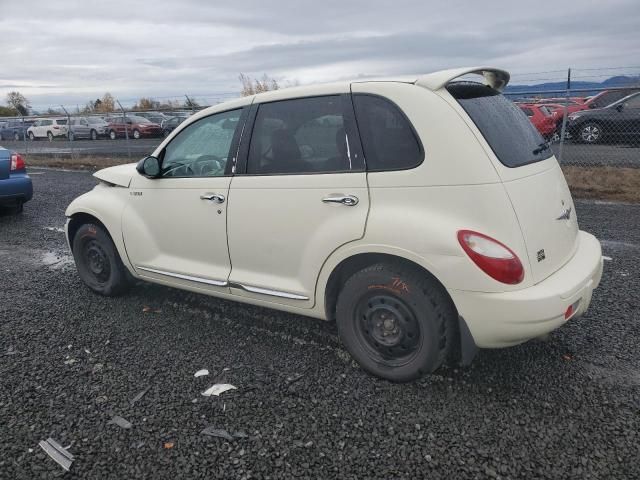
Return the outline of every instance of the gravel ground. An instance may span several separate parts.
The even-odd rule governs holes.
[[[0,477],[9,479],[64,478],[520,478],[640,478],[640,392],[639,311],[640,205],[576,202],[581,227],[598,235],[608,256],[603,280],[586,317],[570,322],[544,342],[532,342],[510,349],[481,352],[469,369],[446,369],[413,384],[397,385],[371,377],[354,365],[338,340],[333,324],[151,285],[140,285],[118,300],[96,296],[80,283],[59,228],[64,225],[64,209],[71,199],[95,184],[87,173],[40,170],[33,176],[36,195],[20,216],[0,214]],[[38,447],[39,440],[54,438],[76,457],[67,474]],[[239,387],[216,398],[199,394],[217,379]],[[199,434],[207,426],[247,434],[231,441]],[[129,430],[107,423],[116,414],[133,423]],[[195,371],[208,368],[211,375],[194,379]],[[132,405],[131,400],[147,389],[146,394]]]

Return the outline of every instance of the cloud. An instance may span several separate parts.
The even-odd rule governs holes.
[[[462,65],[490,64],[509,69],[519,83],[546,79],[545,75],[560,79],[569,65],[587,77],[607,74],[583,69],[613,66],[636,66],[640,53],[637,26],[640,22],[640,4],[635,0],[613,0],[605,4],[589,0],[564,2],[540,0],[534,4],[502,0],[482,3],[467,1],[430,2],[423,0],[370,1],[304,0],[225,2],[225,6],[204,0],[139,0],[133,9],[131,1],[89,2],[82,0],[59,2],[33,0],[27,6],[16,1],[3,5],[0,20],[3,42],[0,72],[0,97],[15,88],[28,96],[34,106],[45,107],[61,103],[82,104],[108,91],[127,104],[142,96],[182,98],[185,93],[213,102],[235,95],[239,88],[238,73],[261,75],[265,72],[280,79],[298,80],[304,83],[357,77],[420,73]]]

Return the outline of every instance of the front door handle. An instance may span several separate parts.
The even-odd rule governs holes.
[[[338,203],[347,206],[353,206],[357,205],[359,201],[358,197],[351,195],[344,195],[338,194],[340,195],[332,195],[321,200],[325,203]]]
[[[226,198],[222,195],[213,193],[214,194],[204,194],[200,196],[201,201],[202,200],[206,200],[214,202],[220,204],[224,202]]]

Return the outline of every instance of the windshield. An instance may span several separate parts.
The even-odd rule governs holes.
[[[521,108],[505,97],[496,90],[482,84],[467,82],[455,82],[448,85],[447,89],[463,108],[480,131],[500,162],[510,168],[517,167],[550,158],[553,153]]]

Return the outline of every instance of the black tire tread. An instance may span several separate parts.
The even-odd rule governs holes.
[[[434,310],[437,323],[437,330],[440,336],[437,359],[434,365],[427,369],[421,369],[414,379],[426,373],[430,373],[438,369],[450,358],[456,347],[457,331],[457,312],[449,296],[441,285],[435,278],[416,267],[409,266],[401,262],[387,261],[368,266],[349,277],[343,285],[338,298],[338,306],[341,302],[341,295],[348,287],[373,273],[387,272],[402,277],[409,283],[418,288],[430,303]]]
[[[96,223],[85,223],[78,228],[72,241],[74,257],[77,265],[78,261],[75,255],[76,246],[76,240],[83,231],[83,229],[93,227],[96,232],[95,237],[101,236],[105,247],[110,249],[115,261],[114,270],[117,275],[115,279],[108,284],[104,289],[98,290],[87,284],[88,287],[98,294],[106,296],[118,296],[127,291],[133,282],[133,277],[124,265],[114,244],[108,232],[103,227]]]

